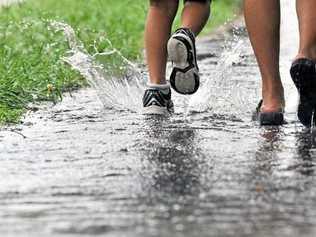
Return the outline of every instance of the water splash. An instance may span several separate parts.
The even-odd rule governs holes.
[[[91,55],[87,52],[82,43],[78,40],[72,27],[65,23],[52,21],[50,25],[57,31],[62,31],[64,34],[69,44],[70,49],[66,56],[61,59],[68,64],[74,69],[80,72],[83,77],[87,79],[97,92],[99,98],[105,107],[120,110],[129,110],[135,112],[139,112],[141,108],[139,105],[141,104],[141,95],[143,92],[145,85],[143,78],[143,73],[131,62],[127,59],[117,50],[113,48],[109,51],[100,53],[96,52],[95,54]],[[100,63],[97,62],[96,57],[101,56],[108,56],[118,54],[122,60],[123,64],[126,69],[126,75],[122,78],[117,78]]]
[[[77,38],[73,28],[69,25],[65,23],[53,21],[50,25],[57,31],[63,32],[69,44],[70,50],[63,59],[68,64],[73,68],[81,73],[95,89],[101,101],[105,107],[120,110],[129,110],[135,112],[141,112],[142,106],[141,98],[146,84],[146,80],[147,76],[134,64],[127,59],[116,49],[111,44],[109,40],[107,41],[111,48],[109,51],[100,53],[96,50],[96,54],[90,55],[84,47],[82,43]],[[245,44],[244,39],[237,37],[233,37],[233,42],[230,36],[230,41],[227,41],[225,48],[218,60],[212,78],[201,77],[201,88],[195,95],[186,97],[174,94],[174,100],[177,109],[176,112],[184,112],[188,114],[191,112],[205,112],[211,110],[215,113],[222,113],[231,114],[233,110],[235,114],[249,112],[253,107],[252,105],[245,109],[245,105],[249,104],[249,92],[233,81],[231,76],[235,73],[233,65],[239,62],[241,53],[244,49]],[[97,57],[102,56],[108,57],[115,54],[121,59],[126,71],[126,75],[122,78],[118,78],[113,74],[103,65],[96,60]]]
[[[215,44],[220,44],[222,48],[218,58],[216,58],[216,65],[209,69],[202,68],[201,72],[203,75],[203,70],[207,70],[209,73],[201,78],[201,86],[198,92],[190,98],[187,113],[198,112],[200,113],[210,111],[214,114],[225,114],[231,116],[235,116],[239,118],[249,117],[253,112],[259,97],[258,97],[260,85],[259,86],[260,81],[256,77],[254,73],[253,67],[256,66],[255,60],[246,31],[241,21],[229,26],[230,32],[219,39],[224,43],[218,42]]]
[[[257,92],[249,94],[248,89],[250,88],[243,87],[242,83],[236,83],[234,80],[234,66],[240,62],[241,54],[244,50],[245,45],[245,40],[239,37],[238,39],[227,44],[217,63],[217,66],[213,69],[213,73],[211,77],[208,77],[201,81],[202,85],[200,89],[190,100],[188,105],[189,107],[189,111],[200,112],[204,112],[208,110],[211,110],[215,112],[230,113],[234,110],[237,114],[249,112],[254,107],[250,106],[245,108],[245,105],[249,105],[249,101],[251,101],[250,96],[252,97]]]

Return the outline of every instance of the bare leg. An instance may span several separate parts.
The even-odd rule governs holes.
[[[167,53],[167,42],[170,36],[171,28],[172,24],[178,8],[178,0],[151,0],[148,14],[145,32],[145,41],[146,57],[149,70],[150,82],[154,84],[165,84],[166,82],[165,75],[166,71]]]
[[[299,51],[297,57],[298,58],[307,58],[311,59],[316,60],[316,5],[316,1],[314,0],[297,0],[297,12],[299,21],[300,39],[300,44]]]
[[[258,62],[262,78],[262,88],[263,106],[261,107],[261,111],[266,112],[274,112],[284,107],[284,95],[282,83],[280,78],[279,65],[280,37],[280,4],[279,0],[244,0],[244,4],[245,18],[247,27],[252,45]]]
[[[181,19],[182,23],[182,27],[191,29],[191,30],[196,36],[200,33],[207,22],[208,19],[210,15],[210,2],[211,1],[208,0],[204,1],[197,1],[191,2],[193,1],[187,1],[182,12],[182,16]]]

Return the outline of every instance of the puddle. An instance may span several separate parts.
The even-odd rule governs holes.
[[[259,99],[259,73],[248,40],[243,34],[223,40],[202,39],[198,44],[203,85],[197,95],[186,97],[173,94],[177,110],[175,114],[167,118],[144,116],[139,113],[142,95],[147,75],[129,62],[125,61],[130,70],[129,76],[122,79],[113,78],[94,59],[94,55],[88,55],[72,35],[71,28],[61,23],[55,23],[55,27],[66,30],[72,46],[72,52],[63,59],[88,79],[93,87],[65,95],[63,102],[53,106],[47,103],[40,111],[28,113],[23,124],[14,129],[0,131],[0,233],[5,236],[89,236],[93,235],[112,236],[199,236],[241,236],[314,236],[316,232],[315,167],[314,157],[316,152],[309,135],[295,120],[296,93],[288,74],[290,59],[295,53],[294,39],[282,46],[281,69],[288,100],[287,109],[288,124],[280,128],[261,128],[251,121],[251,113]],[[297,29],[294,17],[294,1],[283,1],[285,21],[282,35],[293,38]],[[111,50],[108,54],[119,53]]]

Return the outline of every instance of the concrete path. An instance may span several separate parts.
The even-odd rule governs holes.
[[[199,98],[204,101],[215,98],[212,109],[186,116],[179,112],[169,118],[150,118],[125,110],[105,109],[93,89],[81,90],[65,97],[63,102],[54,106],[47,104],[40,111],[28,113],[20,127],[0,130],[0,236],[127,236],[202,237],[206,236],[223,237],[269,236],[288,237],[314,237],[316,233],[316,217],[315,150],[309,136],[296,121],[295,112],[296,94],[288,75],[288,67],[296,49],[296,25],[294,15],[294,1],[283,1],[284,15],[283,43],[281,64],[288,100],[287,114],[288,124],[280,128],[261,128],[250,119],[249,108],[253,109],[259,98],[258,90],[260,83],[258,71],[248,40],[242,32],[238,34],[236,51],[228,50],[228,56],[220,56],[226,44],[222,37],[198,41],[199,61],[205,84],[211,78],[210,85],[216,86],[213,81],[229,88],[225,91],[212,86],[209,91],[202,91]],[[236,94],[235,102],[221,100],[225,93]],[[181,97],[175,96],[175,106],[181,107]],[[235,109],[240,109],[241,116],[236,115]],[[234,41],[234,36],[229,36],[229,41]]]

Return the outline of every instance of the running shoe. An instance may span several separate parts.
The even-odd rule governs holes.
[[[172,113],[174,109],[174,107],[173,103],[171,99],[171,92],[170,88],[163,89],[157,88],[148,88],[147,90],[146,88],[143,98],[143,108],[144,106],[143,113],[145,114],[149,114],[166,115]]]
[[[191,94],[195,93],[198,89],[200,83],[199,70],[196,57],[195,36],[191,30],[186,28],[181,28],[176,30],[169,40],[167,46],[169,60],[173,63],[173,67],[172,72],[170,76],[170,83],[173,89],[177,92],[181,94]]]
[[[301,58],[294,61],[291,67],[290,72],[293,81],[298,91],[300,98],[297,112],[298,118],[303,125],[307,127],[311,127],[312,125],[313,114],[316,108],[316,66],[314,61],[305,58]]]

